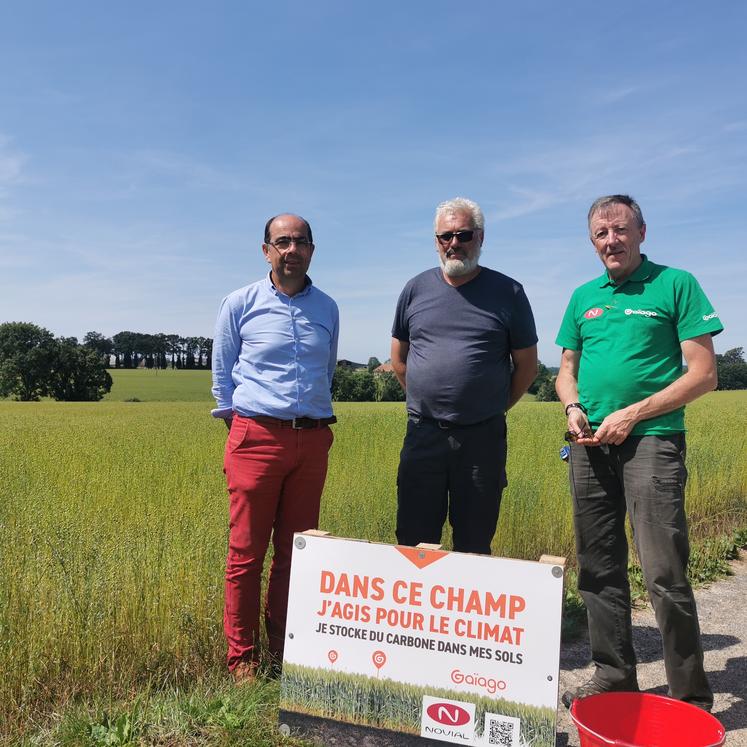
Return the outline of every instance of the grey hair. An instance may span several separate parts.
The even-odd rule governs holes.
[[[637,202],[630,195],[616,194],[600,197],[594,201],[589,210],[587,220],[590,229],[591,221],[595,213],[612,205],[620,204],[628,207],[633,213],[639,228],[643,228],[645,224],[641,209]]]
[[[434,230],[435,230],[439,219],[442,215],[460,212],[464,212],[471,215],[474,228],[484,232],[484,215],[479,205],[475,202],[466,198],[460,197],[442,202],[437,206],[434,221]]]

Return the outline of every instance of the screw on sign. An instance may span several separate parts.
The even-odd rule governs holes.
[[[386,662],[387,658],[385,652],[378,650],[373,653],[372,657],[372,661],[377,670],[377,678],[379,673],[379,672]]]
[[[328,653],[328,658],[331,664],[334,665],[338,658],[338,652],[335,650],[330,650]]]

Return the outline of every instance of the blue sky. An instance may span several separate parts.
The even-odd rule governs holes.
[[[587,207],[600,194],[626,191],[638,198],[649,226],[644,250],[656,261],[690,270],[698,277],[727,328],[716,340],[717,352],[747,344],[745,312],[747,157],[747,45],[747,4],[740,2],[517,3],[377,2],[160,2],[96,3],[71,1],[0,4],[0,321],[34,321],[58,334],[82,336],[91,329],[110,335],[122,330],[211,335],[218,304],[226,293],[258,278],[266,271],[260,248],[266,217],[286,210],[301,213],[312,222],[317,247],[310,273],[316,284],[337,299],[341,312],[340,356],[361,361],[387,357],[395,300],[407,279],[437,262],[432,236],[432,212],[439,201],[462,194],[479,202],[487,215],[483,263],[522,281],[536,313],[541,360],[553,366],[559,360],[554,337],[572,288],[602,272],[584,227]]]

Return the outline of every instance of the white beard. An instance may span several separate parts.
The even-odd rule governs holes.
[[[452,278],[461,277],[470,273],[477,268],[481,252],[478,249],[473,256],[463,259],[446,259],[440,255],[441,266],[444,272],[447,276]]]

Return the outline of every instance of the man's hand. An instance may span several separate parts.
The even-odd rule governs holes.
[[[610,414],[604,419],[594,435],[598,443],[603,443],[617,445],[621,445],[629,435],[638,421],[634,416],[630,408],[624,408]]]
[[[582,445],[587,445],[594,446],[599,445],[600,441],[595,436],[592,432],[591,427],[586,416],[580,408],[570,408],[569,411],[567,425],[568,432],[576,436],[576,442]]]
[[[560,369],[556,381],[556,391],[561,402],[567,409],[567,426],[568,432],[574,435],[578,444],[586,446],[597,446],[600,442],[592,432],[588,419],[583,410],[577,407],[566,407],[572,403],[577,403],[579,399],[578,394],[577,382],[580,357],[580,352],[564,348],[562,353]]]

